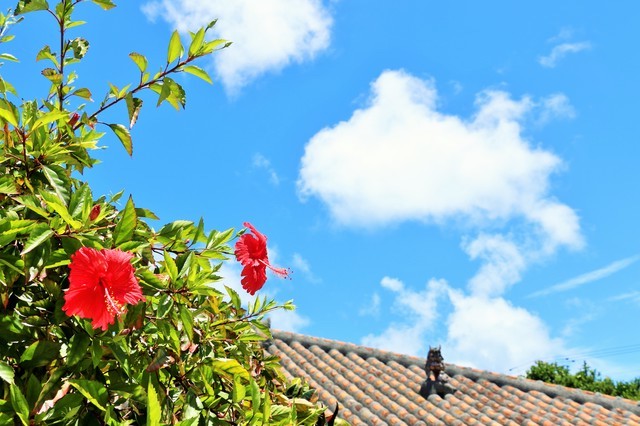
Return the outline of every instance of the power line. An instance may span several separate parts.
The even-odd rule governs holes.
[[[532,364],[537,361],[547,362],[562,361],[575,362],[577,358],[591,357],[604,358],[623,355],[640,352],[640,343],[596,349],[582,352],[577,352],[567,355],[561,355],[540,359],[533,360],[526,364],[522,364],[511,368],[507,371],[513,371]]]

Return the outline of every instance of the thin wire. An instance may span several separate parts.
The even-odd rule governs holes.
[[[603,358],[640,352],[640,343],[636,343],[634,344],[597,349],[582,352],[578,352],[568,355],[562,355],[540,359],[533,360],[526,364],[522,364],[511,368],[507,371],[512,371],[532,364],[537,361],[549,362],[552,361],[562,361],[575,362],[577,358],[581,358],[590,356],[593,357]]]

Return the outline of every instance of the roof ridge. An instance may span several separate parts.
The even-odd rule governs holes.
[[[501,387],[506,386],[511,386],[526,392],[531,391],[537,391],[552,397],[566,398],[582,404],[587,403],[598,404],[608,409],[620,409],[630,411],[640,416],[640,402],[587,391],[514,376],[445,363],[445,372],[450,376],[460,375],[475,381],[484,380],[495,383]],[[344,354],[354,353],[365,359],[374,357],[385,363],[392,361],[409,368],[412,364],[424,369],[425,358],[405,355],[346,342],[324,338],[314,337],[302,334],[272,329],[273,338],[280,339],[288,344],[295,341],[308,348],[314,345],[324,349],[334,349]]]

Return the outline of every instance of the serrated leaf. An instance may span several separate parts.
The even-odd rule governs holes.
[[[18,188],[12,176],[0,176],[0,194],[14,195],[19,193]]]
[[[132,238],[137,222],[137,217],[134,204],[132,199],[130,196],[127,202],[113,233],[114,244],[116,247],[123,243],[128,241]]]
[[[41,10],[48,10],[49,6],[46,0],[20,0],[17,5],[15,9],[15,15],[18,15],[30,12]]]
[[[31,129],[32,132],[41,126],[46,125],[52,122],[56,121],[60,119],[68,119],[70,113],[63,111],[50,111],[52,112],[47,112],[41,116],[32,124]]]
[[[231,43],[224,39],[218,39],[206,42],[205,42],[203,47],[201,50],[201,54],[208,54],[212,52],[221,45],[224,44],[220,49],[223,49],[231,45]]]
[[[166,76],[163,80],[162,84],[160,86],[160,90],[157,105],[155,106],[160,106],[162,102],[168,98],[171,94],[171,90],[170,83],[171,79],[167,77]]]
[[[57,195],[65,206],[68,205],[70,196],[69,194],[71,183],[65,171],[62,167],[56,165],[44,166],[43,164],[42,169],[43,173]]]
[[[63,76],[59,72],[54,69],[50,68],[46,68],[40,72],[46,78],[52,83],[56,85],[57,85],[61,84],[63,80]]]
[[[59,64],[55,55],[51,52],[50,47],[47,45],[40,50],[36,56],[36,61],[47,59],[49,60],[57,67]]]
[[[246,387],[244,386],[240,377],[236,376],[233,381],[234,385],[232,391],[232,402],[237,403],[241,401],[245,398],[246,394]]]
[[[194,34],[191,43],[189,47],[189,57],[193,56],[198,53],[198,52],[202,46],[204,39],[205,33],[205,29],[201,28],[198,32]]]
[[[108,394],[103,384],[97,381],[89,380],[69,380],[69,383],[75,388],[92,404],[102,411],[106,411],[106,406],[108,402]]]
[[[56,343],[46,340],[41,340],[33,343],[23,352],[20,358],[20,365],[24,368],[30,368],[46,366],[59,356],[60,345]]]
[[[80,362],[87,354],[91,341],[90,337],[86,334],[82,332],[78,332],[73,335],[70,341],[68,350],[67,351],[67,360],[66,365],[73,366]]]
[[[23,425],[28,426],[29,424],[29,408],[26,399],[18,386],[11,384],[10,387],[10,395],[11,403],[15,412]]]
[[[74,57],[76,59],[82,59],[86,54],[88,50],[89,46],[89,42],[85,39],[78,37],[80,38],[73,39],[70,43],[70,47],[72,48]]]
[[[157,318],[164,318],[167,314],[173,308],[174,302],[173,298],[168,294],[163,294],[160,298],[158,302],[157,313]]]
[[[164,258],[166,271],[173,282],[174,281],[176,280],[178,275],[178,270],[176,264],[174,260],[170,255],[168,251],[165,250],[163,254]]]
[[[0,378],[6,382],[10,384],[14,384],[14,378],[15,374],[13,368],[9,365],[3,361],[0,361]]]
[[[147,269],[139,269],[135,272],[140,279],[141,284],[146,285],[154,289],[162,290],[166,288],[166,283],[164,282],[153,273]]]
[[[157,394],[151,380],[149,380],[147,392],[147,426],[153,426],[161,424],[161,409]]]
[[[190,341],[193,341],[193,314],[185,305],[179,305],[179,314],[183,327],[183,329],[186,333]]]
[[[167,63],[172,63],[181,56],[183,52],[183,48],[179,33],[176,29],[172,34],[169,44],[168,48]]]
[[[129,54],[129,56],[134,62],[138,67],[141,73],[143,73],[146,71],[148,64],[146,57],[138,53],[134,52],[133,52]]]
[[[183,68],[183,71],[191,74],[194,75],[211,84],[213,84],[212,80],[206,71],[194,65],[188,65]]]
[[[113,0],[91,0],[93,3],[101,7],[102,9],[107,10],[108,10],[113,8],[117,6],[111,1]]]
[[[108,126],[112,129],[115,134],[119,139],[127,152],[132,157],[133,148],[132,143],[132,139],[129,130],[124,126],[120,124],[109,124]]]
[[[28,239],[21,253],[21,255],[28,253],[37,247],[51,237],[54,233],[47,224],[39,224],[38,226],[34,227],[30,234]]]
[[[248,371],[235,359],[223,358],[219,358],[211,360],[211,366],[214,371],[224,376],[231,378],[239,377],[248,381],[250,380],[250,375]]]
[[[134,98],[129,92],[125,97],[125,100],[127,107],[129,118],[129,130],[133,127],[137,120],[143,104],[142,100],[138,98]]]
[[[79,229],[82,227],[82,223],[80,221],[73,219],[66,206],[64,202],[62,201],[54,194],[44,190],[41,190],[39,193],[46,203],[48,207],[54,211],[69,225],[74,229]]]
[[[92,95],[89,89],[85,88],[80,88],[71,93],[71,95],[77,96],[87,100],[90,101],[94,101],[91,97]]]
[[[2,118],[15,127],[19,126],[18,125],[18,121],[11,108],[0,103],[0,118]]]

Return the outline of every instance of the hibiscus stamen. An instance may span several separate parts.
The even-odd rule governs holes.
[[[113,294],[108,291],[107,287],[103,285],[105,297],[104,298],[107,309],[108,312],[113,315],[119,315],[123,314],[125,309],[123,305],[113,298]]]
[[[290,273],[292,271],[288,268],[275,267],[261,259],[258,259],[258,261],[274,272],[276,275],[282,278],[288,278]]]

